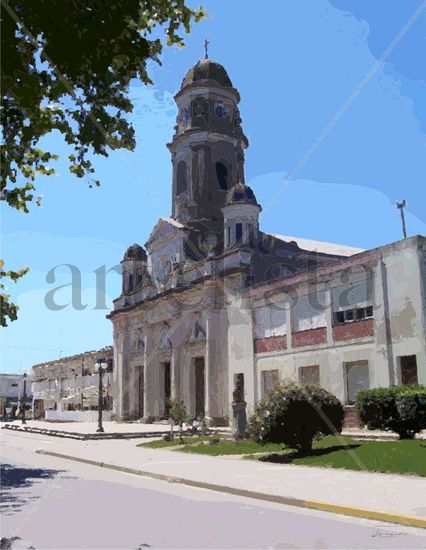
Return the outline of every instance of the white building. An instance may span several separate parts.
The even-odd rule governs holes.
[[[244,182],[244,153],[249,143],[243,132],[238,107],[239,95],[222,66],[205,58],[187,73],[175,98],[179,109],[175,134],[169,147],[173,163],[172,216],[158,220],[144,248],[135,243],[124,254],[122,292],[109,316],[113,323],[114,339],[114,415],[120,420],[141,418],[147,421],[167,416],[169,398],[183,400],[194,417],[203,416],[218,424],[229,421],[233,389],[237,381],[243,385],[249,414],[261,396],[279,380],[296,380],[318,384],[331,391],[350,407],[359,389],[413,382],[426,383],[425,316],[425,238],[418,236],[369,251],[303,239],[266,234],[260,230],[259,219],[261,209],[252,190]]]
[[[14,374],[4,373],[0,375],[0,418],[6,415],[14,417],[16,413],[21,407],[21,403],[24,393],[24,381],[26,381],[25,385],[26,405],[27,409],[31,409],[32,394],[31,391],[31,379],[21,374]]]
[[[96,369],[96,363],[100,360],[108,366],[102,376],[103,390],[103,420],[110,420],[112,405],[112,381],[113,363],[112,350],[110,346],[100,350],[88,352],[39,364],[32,367],[32,383],[34,419],[43,418],[47,420],[72,421],[95,421],[97,417],[99,392],[99,376]]]

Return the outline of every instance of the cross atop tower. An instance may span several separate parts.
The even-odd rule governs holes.
[[[206,38],[204,43],[205,55],[205,59],[208,59],[208,46],[210,42],[209,42],[207,38]]]

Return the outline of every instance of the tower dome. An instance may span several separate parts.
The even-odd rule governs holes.
[[[225,69],[222,65],[207,58],[199,61],[186,74],[182,82],[181,89],[182,89],[191,84],[196,83],[201,83],[201,81],[213,81],[221,86],[231,88],[233,87],[232,83]]]
[[[239,246],[254,245],[259,236],[259,215],[261,208],[257,201],[253,190],[246,184],[239,182],[228,191],[225,205],[222,209],[224,220],[224,249],[232,249]]]
[[[123,258],[124,261],[129,260],[136,260],[145,261],[147,260],[147,256],[145,250],[139,245],[135,243],[135,244],[131,245],[126,251]]]
[[[228,191],[226,205],[239,204],[250,204],[258,206],[261,208],[257,201],[254,193],[252,189],[247,185],[240,182],[233,187]]]

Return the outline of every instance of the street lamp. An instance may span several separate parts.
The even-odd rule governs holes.
[[[23,393],[21,401],[22,415],[22,424],[26,424],[25,414],[26,404],[26,379],[27,375],[28,374],[24,373],[23,378],[24,378],[23,387]]]
[[[103,386],[102,379],[103,371],[107,369],[107,364],[104,358],[97,360],[95,366],[99,376],[98,399],[98,427],[97,432],[103,433],[104,429],[102,423],[103,401]]]

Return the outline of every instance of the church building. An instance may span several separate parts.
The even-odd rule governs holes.
[[[232,418],[232,396],[236,385],[243,388],[248,415],[265,392],[278,383],[291,380],[320,385],[335,394],[350,410],[359,389],[426,381],[426,283],[426,238],[417,236],[369,251],[327,243],[263,233],[258,222],[261,208],[252,189],[246,183],[244,169],[245,152],[248,146],[238,107],[240,96],[223,66],[206,57],[188,71],[175,98],[178,108],[175,133],[169,146],[173,168],[171,216],[159,219],[144,246],[135,243],[126,250],[122,263],[122,292],[109,316],[113,324],[114,351],[113,410],[116,419],[152,421],[167,418],[170,398],[184,401],[191,416],[221,426]]]

